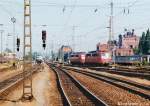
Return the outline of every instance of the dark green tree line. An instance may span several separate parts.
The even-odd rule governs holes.
[[[139,43],[139,49],[138,47],[139,51],[138,53],[141,55],[146,54],[144,55],[150,54],[150,33],[149,29],[145,32],[147,33],[143,32],[142,34],[142,38],[141,36]]]

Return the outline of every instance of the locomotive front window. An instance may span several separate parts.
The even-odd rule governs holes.
[[[77,54],[75,57],[79,57]]]
[[[91,56],[91,54],[86,54],[86,56]]]
[[[96,57],[97,56],[99,55],[97,54],[92,54],[92,56]]]

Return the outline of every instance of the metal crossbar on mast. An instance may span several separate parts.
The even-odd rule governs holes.
[[[31,100],[33,98],[32,89],[32,40],[31,25],[31,0],[24,0],[24,45],[23,50],[24,48],[23,55],[23,79],[24,77],[23,86],[23,94],[22,98],[25,100]],[[27,77],[27,73],[29,74]],[[29,73],[27,72],[28,70],[29,72]],[[25,81],[26,80],[28,81]]]

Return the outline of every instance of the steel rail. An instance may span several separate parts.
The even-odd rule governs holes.
[[[61,93],[61,97],[64,99],[62,99],[63,101],[63,105],[66,106],[71,106],[71,104],[65,91],[61,82],[60,76],[58,72],[56,70],[53,65],[49,65],[51,69],[55,72],[57,78],[57,82],[58,88]]]
[[[64,70],[60,68],[57,68],[57,70],[55,66],[55,69],[53,68],[57,73],[58,74],[60,74],[56,76],[59,76],[60,77],[61,74],[60,73],[60,72],[66,74],[65,78],[67,76],[71,81],[71,82],[75,84],[75,85],[80,91],[79,92],[84,92],[81,94],[85,94],[83,95],[85,96],[93,103],[94,103],[95,106],[107,106],[107,104],[103,101],[100,99],[90,91],[76,79],[65,70]],[[64,89],[62,90],[64,94],[62,95],[65,95],[68,101],[69,105],[72,105],[70,106],[74,105],[72,101],[71,100],[68,95],[70,95],[66,93],[68,92],[64,90],[66,89],[62,88],[64,87],[63,84],[59,84],[61,85],[61,89]],[[61,81],[59,82],[62,83],[62,80],[63,79],[59,78]],[[79,91],[75,91],[77,92]]]
[[[23,72],[18,74],[14,76],[12,76],[12,77],[5,80],[1,82],[0,83],[0,95],[1,95],[11,88],[15,86],[17,84],[23,81],[24,80],[22,76],[23,76]],[[33,71],[31,72],[35,73],[37,69],[38,68],[33,68]],[[26,76],[28,77],[30,75],[28,71],[26,71]],[[0,99],[3,100],[1,97]]]
[[[99,73],[88,72],[84,70],[74,69],[73,67],[73,70],[70,70],[76,72],[89,76],[93,78],[95,78],[99,80],[101,80],[116,86],[121,88],[132,92],[133,93],[142,97],[150,100],[150,94],[144,93],[146,92],[142,92],[139,90],[144,90],[148,92],[150,92],[149,89],[150,89],[149,86],[141,87],[143,86],[137,85],[127,81],[123,81],[116,78],[112,78],[107,76],[98,74]],[[70,69],[72,69],[71,67]]]
[[[91,67],[87,67],[90,69],[98,71],[103,71],[111,73],[116,74],[127,76],[134,77],[138,77],[150,80],[150,73],[148,72],[142,72],[138,71],[140,72],[134,71],[132,73],[132,71],[120,69],[113,69],[113,70],[109,68],[105,68],[99,67],[100,68]],[[105,69],[105,70],[104,71],[104,69]]]
[[[90,73],[100,76],[108,78],[114,80],[118,81],[132,85],[140,88],[146,90],[150,90],[150,86],[143,84],[138,83],[130,80],[127,80],[123,78],[116,77],[103,75],[99,73],[93,72],[86,71],[87,70],[85,69],[81,70],[83,69],[80,70],[85,71],[89,73]],[[68,68],[70,67],[66,67],[64,68]],[[72,69],[71,67],[70,69]],[[75,70],[77,70],[76,68]]]

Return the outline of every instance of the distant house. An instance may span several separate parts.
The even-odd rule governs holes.
[[[66,46],[65,45],[61,46],[60,50],[59,48],[58,58],[60,62],[64,61],[63,62],[68,60],[69,58],[70,53],[72,52],[72,48],[70,46]]]
[[[69,46],[65,46],[63,45],[60,49],[61,51],[65,53],[72,52],[72,48]]]
[[[16,54],[12,53],[4,53],[3,56],[0,56],[0,62],[4,63],[7,62],[12,61],[10,60],[16,59]]]

